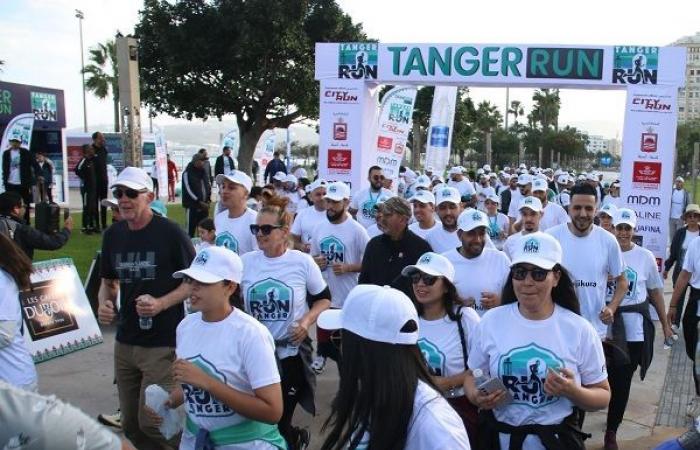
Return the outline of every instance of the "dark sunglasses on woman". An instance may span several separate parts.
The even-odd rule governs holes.
[[[128,198],[133,199],[137,198],[139,194],[146,192],[145,190],[137,190],[129,188],[124,189],[122,188],[115,188],[112,192],[113,196],[117,199],[121,199],[125,194]]]
[[[270,235],[273,230],[282,228],[282,225],[273,225],[267,224],[263,225],[251,224],[250,226],[250,230],[253,235],[257,235],[260,231],[264,237]]]
[[[512,276],[514,280],[522,281],[526,278],[528,273],[530,274],[533,280],[537,282],[541,282],[545,280],[548,274],[552,270],[548,270],[540,268],[536,268],[528,269],[521,266],[517,266],[512,269]]]
[[[410,275],[413,284],[418,284],[422,278],[424,285],[428,286],[432,286],[436,282],[439,277],[427,274],[422,272],[416,271]]]

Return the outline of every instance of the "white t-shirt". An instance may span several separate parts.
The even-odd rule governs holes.
[[[427,235],[433,230],[437,228],[441,228],[443,226],[439,220],[435,220],[433,227],[426,229],[421,228],[419,223],[417,221],[409,225],[408,228],[414,233],[424,239],[426,239]]]
[[[256,223],[257,212],[247,208],[243,214],[236,218],[229,218],[229,211],[225,210],[217,214],[214,218],[216,234],[215,244],[226,248],[235,252],[241,256],[244,254],[258,249],[256,237],[251,233],[250,225]]]
[[[674,219],[678,219],[682,217],[684,211],[685,203],[684,205],[685,198],[687,194],[684,189],[676,189],[674,188],[672,192],[671,205],[670,217]]]
[[[232,167],[231,161],[228,156],[227,158],[224,154],[222,159],[223,163],[223,172],[226,176],[232,173],[234,169],[234,167]]]
[[[447,183],[448,187],[456,188],[460,192],[460,196],[471,195],[475,195],[476,191],[471,181],[465,176],[460,182],[455,182],[450,179]]]
[[[331,306],[335,308],[342,308],[345,299],[350,290],[357,285],[359,272],[351,272],[337,275],[333,272],[332,265],[337,263],[350,264],[360,264],[362,260],[369,237],[364,227],[350,217],[339,224],[333,224],[327,220],[316,227],[314,237],[311,244],[311,255],[316,256],[323,254],[329,263],[322,272],[331,293]]]
[[[694,239],[690,244],[684,258],[682,270],[688,271],[691,275],[689,282],[691,286],[697,289],[700,289],[700,239]]]
[[[511,190],[511,199],[509,205],[508,213],[508,217],[512,218],[517,220],[519,218],[520,214],[519,210],[521,201],[524,198],[519,189]]]
[[[503,213],[497,212],[495,216],[487,216],[489,223],[489,227],[487,230],[489,236],[492,241],[497,249],[501,250],[506,239],[500,240],[499,235],[502,231],[507,237],[510,226],[510,222],[507,216]]]
[[[688,248],[690,244],[694,239],[700,235],[700,231],[691,232],[687,230],[686,229],[686,234],[684,240],[682,244],[682,250],[687,251]]]
[[[20,160],[20,150],[10,150],[10,166],[8,178],[8,183],[14,185],[21,185]]]
[[[217,322],[205,322],[200,312],[188,314],[178,326],[176,336],[177,342],[176,353],[178,358],[190,361],[211,376],[240,392],[253,395],[255,390],[281,382],[275,356],[275,345],[268,329],[250,316],[235,308],[225,319]],[[250,419],[246,418],[203,390],[183,383],[185,413],[198,427],[214,430],[239,424]],[[255,441],[218,447],[227,450],[260,449],[271,450],[275,447],[263,441]],[[184,429],[179,449],[194,449],[196,437]]]
[[[547,202],[547,205],[544,207],[543,214],[540,220],[539,229],[541,232],[557,225],[564,224],[570,221],[569,215],[563,207],[553,202]]]
[[[484,248],[480,256],[469,259],[461,255],[457,249],[450,250],[442,254],[453,264],[455,271],[455,286],[460,299],[465,300],[471,297],[475,299],[476,303],[474,308],[481,317],[487,311],[481,304],[481,292],[491,292],[500,295],[507,280],[510,269],[510,261],[504,253],[494,249]]]
[[[428,242],[435,253],[443,253],[461,246],[461,242],[457,233],[457,229],[450,232],[446,231],[442,225],[436,227],[426,234],[424,239]]]
[[[609,195],[605,196],[602,202],[601,206],[605,206],[609,204],[610,204],[618,208],[622,207],[621,197],[613,197],[613,196],[609,194]]]
[[[295,218],[290,231],[293,234],[301,237],[301,242],[304,244],[310,244],[314,234],[314,230],[319,224],[328,222],[325,210],[318,211],[315,207],[310,207],[301,209]]]
[[[366,228],[376,223],[376,212],[374,207],[380,197],[389,197],[393,195],[393,193],[387,189],[381,188],[379,192],[372,192],[369,187],[358,192],[351,198],[350,209],[357,210],[356,218],[358,222]]]
[[[562,265],[571,274],[580,303],[582,316],[592,323],[601,338],[605,337],[607,333],[607,325],[600,320],[599,315],[604,306],[608,275],[616,278],[623,273],[624,265],[620,247],[614,236],[596,225],[592,225],[592,230],[585,237],[577,237],[569,229],[567,224],[561,224],[545,231],[558,240],[562,248]]]
[[[284,194],[289,200],[287,207],[287,211],[292,214],[296,214],[296,213],[299,208],[299,204],[307,201],[302,199],[302,195],[298,191],[294,191],[290,192],[286,190]]]
[[[419,381],[417,385],[414,400],[413,413],[409,425],[408,433],[404,450],[433,450],[438,449],[461,450],[471,450],[470,444],[461,418],[443,397],[423,381]],[[355,450],[367,450],[369,443],[369,432],[365,434]]]
[[[376,223],[371,225],[367,228],[367,232],[370,239],[371,239],[384,233],[379,229],[379,228]]]
[[[22,332],[22,319],[18,288],[13,278],[5,270],[0,269],[0,321],[8,321],[14,324],[14,335],[10,344],[0,349],[0,379],[18,387],[29,387],[37,383],[37,375],[33,360],[28,350],[26,342]]]
[[[620,306],[632,305],[642,303],[646,300],[649,290],[663,288],[663,282],[657,268],[655,259],[650,250],[634,244],[632,249],[622,252],[623,259],[625,266],[625,275],[630,286],[622,301]],[[631,342],[644,342],[643,317],[637,313],[621,313],[625,325],[626,341]],[[615,281],[608,283],[606,301],[612,300],[616,285]]]
[[[433,375],[444,377],[454,376],[466,370],[458,324],[445,315],[442,319],[434,320],[419,319],[419,336],[418,345]],[[479,315],[471,308],[461,308],[461,320],[464,331],[464,337],[468,356],[474,330],[480,319]],[[463,388],[459,388],[456,392],[457,396],[464,395]]]
[[[471,370],[478,368],[491,377],[499,377],[514,397],[513,403],[493,409],[496,420],[515,426],[530,424],[550,425],[559,423],[571,413],[574,405],[569,399],[545,394],[544,387],[548,367],[556,370],[565,367],[574,373],[577,385],[592,385],[607,379],[606,367],[602,344],[594,328],[583,318],[555,304],[553,315],[544,320],[529,320],[522,316],[516,302],[489,310],[482,318],[473,338],[468,361]],[[523,450],[545,450],[538,437],[531,435],[525,439]],[[507,449],[509,445],[509,436],[501,433],[501,448]]]
[[[327,287],[319,268],[310,255],[296,250],[287,250],[282,256],[271,258],[266,257],[262,251],[249,252],[242,256],[244,270],[241,285],[246,311],[265,325],[270,331],[275,341],[286,341],[289,337],[288,330],[292,322],[300,320],[309,311],[306,299],[307,291],[313,295],[320,293]],[[289,344],[285,346],[278,344],[277,353],[280,359],[296,355],[299,351],[296,346]]]

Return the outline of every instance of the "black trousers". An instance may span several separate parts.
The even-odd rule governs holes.
[[[304,375],[304,364],[302,358],[298,355],[280,360],[281,384],[283,399],[283,414],[278,424],[280,432],[290,446],[290,449],[294,449],[293,445],[297,442],[299,430],[291,424],[298,401],[298,394],[302,392],[306,388],[307,384]]]
[[[102,229],[106,229],[109,225],[107,221],[107,212],[108,208],[102,205],[102,200],[107,198],[107,180],[104,180],[104,186],[98,183],[96,193],[97,197],[98,207],[100,211],[100,220],[95,225],[96,228],[100,228],[100,223]]]
[[[83,187],[81,190],[81,195],[83,204],[82,227],[84,229],[92,229],[90,230],[98,229],[100,225],[98,214],[98,204],[97,193],[95,189],[87,189]]]
[[[643,346],[643,342],[627,342],[630,360],[630,364],[620,365],[611,365],[607,367],[608,377],[611,393],[611,399],[608,407],[607,420],[607,430],[616,431],[622,421],[629,397],[631,386],[633,376],[641,360]]]
[[[675,318],[673,322],[673,325],[679,326],[681,322],[682,315],[683,309],[686,299],[688,288],[687,286],[680,295],[679,299],[678,304],[676,309],[677,313]],[[673,287],[675,288],[676,283],[678,276],[677,274],[672,277]]]
[[[696,349],[698,341],[698,332],[697,328],[699,319],[697,316],[698,304],[698,299],[700,299],[700,290],[690,287],[690,293],[683,317],[682,321],[683,327],[683,332],[685,343],[686,353],[693,363],[693,374],[695,385],[696,395],[700,395],[700,388],[697,375],[695,376],[697,368]]]
[[[187,208],[187,225],[188,233],[191,238],[196,236],[196,232],[197,226],[200,221],[208,217],[208,210],[197,208]]]
[[[25,206],[24,220],[26,224],[30,225],[30,205],[32,201],[32,197],[31,188],[27,186],[21,185],[14,185],[8,183],[5,187],[6,191],[15,192],[19,194],[22,198]]]

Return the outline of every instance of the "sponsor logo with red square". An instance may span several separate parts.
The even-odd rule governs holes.
[[[333,140],[347,140],[347,123],[340,119],[333,124]]]
[[[641,141],[641,151],[646,153],[657,152],[658,133],[647,132],[642,134]]]
[[[633,178],[632,176],[633,187],[639,189],[657,189],[660,187],[661,179],[661,174],[662,164],[658,162],[634,161],[633,166]]]
[[[377,148],[378,150],[383,152],[387,152],[391,151],[393,140],[392,138],[384,136],[378,136],[377,144]]]
[[[352,162],[352,152],[348,149],[328,149],[328,165],[329,173],[334,174],[345,174],[350,173]]]

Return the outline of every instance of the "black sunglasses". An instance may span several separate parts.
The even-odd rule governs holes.
[[[283,228],[281,225],[273,225],[267,224],[263,225],[251,224],[250,226],[250,230],[253,235],[257,235],[260,231],[264,237],[270,235],[273,230]]]
[[[539,268],[528,269],[524,267],[514,267],[512,270],[512,275],[513,279],[520,281],[525,280],[529,272],[533,280],[537,282],[541,282],[545,280],[549,272],[553,271]]]
[[[433,286],[439,277],[416,271],[418,272],[411,273],[410,277],[413,284],[418,284],[422,278],[424,285],[429,286]]]
[[[216,284],[217,284],[217,282],[209,283],[202,282],[195,279],[189,276],[185,275],[182,277],[183,283],[188,284],[194,284],[206,286],[210,286]],[[231,282],[228,280],[221,281],[225,284],[229,284]]]
[[[124,194],[129,198],[132,199],[138,198],[139,194],[146,192],[145,190],[137,190],[129,188],[125,189],[117,188],[112,191],[113,196],[117,199],[121,199]]]

